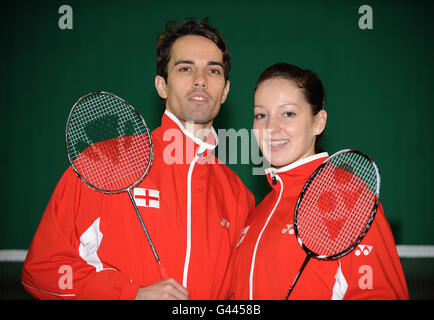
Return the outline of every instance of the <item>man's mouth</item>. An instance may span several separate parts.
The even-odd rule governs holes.
[[[205,101],[207,100],[203,97],[199,96],[195,96],[191,98],[191,100],[196,101]]]
[[[207,94],[199,92],[194,92],[189,95],[188,100],[192,102],[201,104],[203,103],[207,103],[210,99],[210,98]]]

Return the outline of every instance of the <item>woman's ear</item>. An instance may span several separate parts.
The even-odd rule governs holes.
[[[165,80],[162,76],[158,75],[155,78],[155,86],[157,91],[159,95],[162,99],[167,99],[167,85]]]
[[[327,119],[327,112],[324,110],[320,110],[314,117],[314,135],[319,135],[325,130]]]

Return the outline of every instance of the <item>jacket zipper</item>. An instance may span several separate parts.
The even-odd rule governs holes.
[[[257,239],[253,252],[251,265],[249,279],[249,299],[253,301],[253,280],[255,263],[257,252],[257,251],[261,237],[267,226],[277,207],[280,202],[284,187],[281,179],[273,170],[272,173],[272,177],[274,177],[273,182],[276,181],[276,183],[272,183],[276,185],[278,179],[280,182],[281,186],[279,195],[277,200],[263,227]]]
[[[272,184],[275,185],[277,184],[276,174],[275,171],[271,171]]]
[[[195,157],[190,164],[188,172],[187,183],[187,229],[186,236],[187,240],[186,247],[186,253],[184,267],[183,276],[183,280],[182,285],[187,289],[188,273],[189,266],[191,251],[191,183],[193,170],[195,165],[197,161],[203,154],[198,152]]]

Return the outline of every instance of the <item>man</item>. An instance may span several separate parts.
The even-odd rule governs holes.
[[[221,299],[228,295],[223,281],[231,253],[243,226],[248,213],[254,206],[254,198],[234,172],[216,160],[212,152],[218,142],[212,124],[229,91],[230,52],[218,31],[208,25],[206,21],[190,20],[182,23],[168,23],[157,44],[157,75],[155,79],[156,88],[166,107],[160,127],[153,131],[154,161],[149,174],[132,192],[160,258],[167,268],[169,280],[161,280],[156,262],[126,193],[111,195],[98,192],[89,188],[68,168],[54,191],[34,238],[23,267],[22,284],[36,298],[47,299]]]

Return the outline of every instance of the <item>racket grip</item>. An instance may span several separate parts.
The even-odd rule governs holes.
[[[159,270],[161,279],[163,280],[167,280],[169,278],[168,275],[166,267],[164,263],[160,262],[159,261],[158,266]]]

